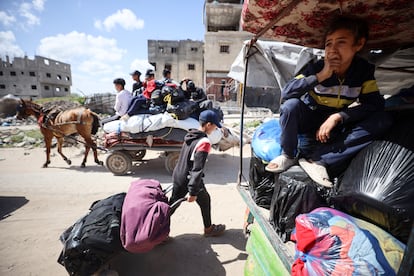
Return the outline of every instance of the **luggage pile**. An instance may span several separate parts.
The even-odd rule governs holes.
[[[331,274],[342,263],[350,260],[349,267],[354,271],[364,271],[377,265],[377,261],[385,260],[379,255],[380,251],[387,255],[387,261],[375,267],[387,275],[393,275],[398,268],[414,221],[414,161],[414,130],[411,126],[414,110],[398,110],[390,113],[395,118],[392,128],[381,140],[373,142],[358,153],[335,179],[334,187],[328,188],[318,185],[298,166],[294,166],[284,172],[271,175],[263,169],[274,156],[269,156],[259,150],[261,142],[271,138],[264,132],[265,127],[258,128],[257,138],[261,137],[263,141],[252,141],[252,156],[250,162],[250,177],[249,186],[251,194],[257,205],[269,210],[269,221],[283,242],[294,240],[297,244],[304,243],[305,248],[297,249],[296,275],[305,275],[305,271],[318,271],[322,274]],[[343,237],[349,229],[332,228],[327,236],[325,232],[319,232],[329,223],[314,220],[313,211],[334,208],[329,211],[331,220],[338,220],[343,214],[354,220],[362,219],[366,224],[373,224],[369,229],[356,225],[354,234],[359,233],[355,238],[368,239],[374,248],[371,252],[374,256],[366,256],[365,263],[358,263],[358,256],[345,260],[346,253],[337,257],[338,250],[349,250],[345,247],[330,249],[331,254],[324,250],[324,256],[311,256],[312,252],[318,254],[323,246],[329,246],[329,242],[324,243],[325,237],[332,242]],[[386,236],[385,240],[392,241],[392,247],[389,252],[383,248],[380,242],[373,242],[379,236],[371,237],[367,231],[377,231]],[[270,142],[277,144],[278,134],[273,128],[274,136]],[[394,261],[388,258],[391,251],[397,252]],[[307,228],[310,224],[302,220],[315,222],[312,231]],[[310,258],[316,258],[314,263]],[[389,264],[394,265],[391,270]]]
[[[127,193],[120,193],[92,203],[88,213],[83,216],[61,234],[60,239],[63,244],[63,248],[58,259],[58,263],[65,267],[69,275],[91,275],[99,271],[113,258],[122,252],[140,253],[147,252],[166,239],[170,231],[170,215],[173,209],[177,208],[182,201],[177,201],[173,206],[169,206],[166,194],[167,190],[163,190],[159,181],[150,179],[133,180]]]

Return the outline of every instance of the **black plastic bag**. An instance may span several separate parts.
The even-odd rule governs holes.
[[[270,207],[270,215],[269,220],[275,230],[284,242],[290,240],[290,236],[295,226],[295,218],[300,214],[307,213],[319,207],[324,207],[328,206],[328,199],[332,193],[332,188],[327,188],[317,184],[311,179],[301,167],[297,166],[294,166],[284,172],[280,173],[277,181],[275,185]]]
[[[354,216],[364,219],[381,227],[388,232],[401,241],[407,243],[414,217],[414,152],[400,145],[386,141],[375,141],[358,153],[358,154],[352,161],[340,182],[337,194],[331,198],[336,208],[343,210]]]
[[[252,155],[250,159],[249,176],[249,190],[252,197],[255,203],[259,206],[264,208],[269,209],[272,198],[274,188],[275,184],[275,179],[279,176],[274,173],[266,171],[265,168],[266,164],[264,164],[260,158],[256,156],[252,149]]]
[[[82,217],[60,235],[60,239],[64,246],[58,259],[58,263],[64,266],[69,275],[91,275],[96,272],[113,257],[124,250],[120,240],[120,229],[122,205],[125,198],[126,193],[120,193],[102,200],[96,201],[91,205],[89,213]]]

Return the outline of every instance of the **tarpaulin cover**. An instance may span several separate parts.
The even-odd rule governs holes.
[[[339,1],[335,0],[313,0],[301,1],[297,0],[283,1],[245,0],[243,7],[241,19],[241,25],[244,30],[256,34],[262,31],[267,24],[276,18],[276,21],[272,27],[264,33],[263,37],[310,47],[317,48],[322,47],[323,43],[325,28],[332,17],[339,14],[346,14],[357,15],[366,19],[370,24],[370,38],[368,41],[368,47],[378,49],[391,47],[399,47],[414,42],[414,1],[410,0],[385,0],[381,1],[373,0],[354,0],[350,1],[344,0]]]
[[[309,213],[297,216],[296,221],[296,227],[292,235],[292,240],[296,241],[296,250],[295,261],[292,267],[292,275],[367,275],[396,275],[404,253],[405,245],[380,228],[363,220],[358,219],[334,209],[324,207],[316,209]]]
[[[269,162],[281,154],[280,138],[281,130],[280,125],[278,119],[271,119],[264,122],[258,127],[256,129],[253,135],[251,145],[254,153],[258,157],[264,161]]]
[[[403,242],[407,242],[414,216],[414,152],[395,143],[384,141],[375,141],[360,152],[351,162],[339,184],[338,192],[332,199],[336,208],[343,210],[352,215],[369,221],[381,227]]]

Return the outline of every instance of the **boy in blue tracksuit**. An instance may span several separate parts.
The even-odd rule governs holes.
[[[170,204],[188,195],[187,202],[197,202],[201,210],[204,227],[204,235],[207,237],[214,236],[218,236],[224,233],[225,229],[225,225],[221,224],[212,224],[211,219],[211,203],[210,196],[204,184],[203,178],[204,176],[204,168],[207,157],[211,149],[211,144],[207,135],[212,133],[217,127],[222,128],[217,115],[213,110],[206,110],[200,113],[199,119],[200,125],[199,129],[190,129],[185,137],[178,161],[173,172],[173,191],[170,200]]]
[[[350,160],[357,152],[384,133],[391,124],[391,120],[384,111],[384,99],[379,92],[374,75],[375,66],[364,59],[356,55],[364,46],[368,37],[368,27],[365,21],[358,18],[342,16],[334,19],[327,32],[325,40],[325,58],[314,64],[310,64],[303,73],[297,76],[286,85],[282,92],[282,104],[280,112],[281,138],[282,155],[278,156],[267,165],[266,170],[273,172],[281,172],[286,170],[297,162],[296,150],[298,143],[297,134],[309,134],[317,139],[313,151],[298,160],[301,166],[316,183],[326,186],[333,186],[326,169],[342,165]]]

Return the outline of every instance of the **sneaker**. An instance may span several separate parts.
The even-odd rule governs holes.
[[[217,224],[219,225],[212,224],[210,227],[205,229],[204,232],[204,236],[207,237],[214,237],[219,236],[223,234],[226,228],[226,226],[222,224]]]
[[[291,167],[296,164],[297,161],[296,158],[290,158],[285,155],[282,155],[278,156],[271,161],[269,163],[265,168],[265,170],[271,172],[275,173],[279,173],[287,170]]]
[[[316,183],[325,187],[332,188],[333,184],[330,180],[328,173],[325,167],[315,162],[311,162],[303,158],[299,160],[299,164],[302,168],[309,176],[312,180],[316,182]]]

